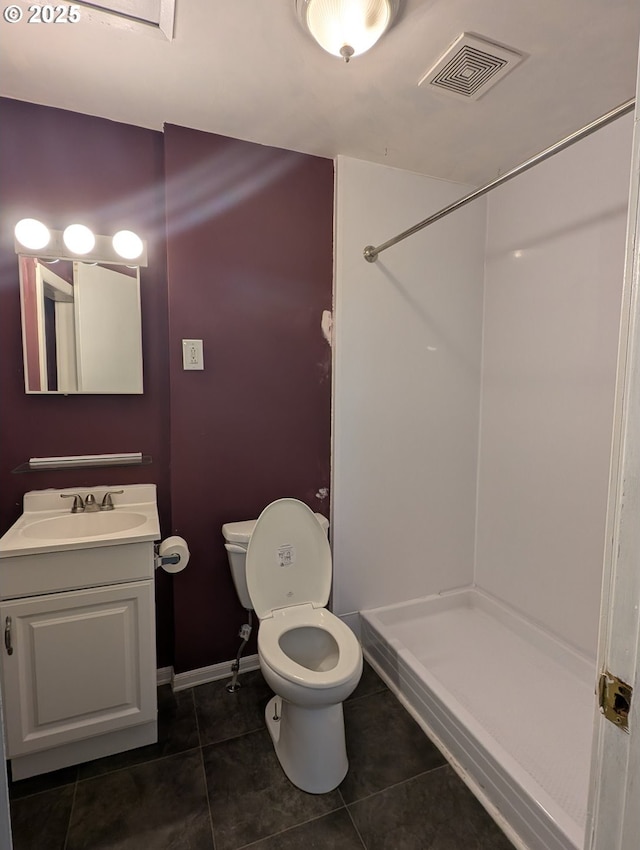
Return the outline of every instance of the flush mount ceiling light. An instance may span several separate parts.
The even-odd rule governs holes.
[[[349,62],[350,58],[364,53],[372,47],[390,26],[397,12],[399,0],[296,0],[297,11],[303,25],[324,50]]]

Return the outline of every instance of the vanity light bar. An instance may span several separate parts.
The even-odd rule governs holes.
[[[114,237],[95,235],[86,226],[75,224],[71,225],[63,231],[49,230],[49,240],[45,242],[46,226],[35,219],[23,219],[16,225],[14,247],[17,254],[45,259],[58,259],[120,264],[125,263],[146,268],[148,264],[147,243],[131,231],[119,231]],[[82,235],[87,239],[84,243],[73,239],[74,235]],[[29,237],[33,233],[37,234],[33,240]]]

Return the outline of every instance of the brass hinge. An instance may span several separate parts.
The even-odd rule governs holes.
[[[607,671],[601,674],[598,683],[598,693],[600,709],[606,718],[620,728],[628,732],[628,720],[633,689],[632,687]]]

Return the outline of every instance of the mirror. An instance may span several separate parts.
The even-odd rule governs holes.
[[[98,394],[141,394],[143,390],[141,322],[139,268],[109,263],[87,262],[19,255],[20,285],[25,387],[26,393],[69,394],[91,393]]]

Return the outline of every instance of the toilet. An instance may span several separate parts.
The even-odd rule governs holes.
[[[286,497],[268,505],[250,530],[245,560],[246,596],[244,592],[241,559],[244,555],[238,525],[245,534],[250,523],[227,523],[223,529],[233,577],[243,606],[254,609],[259,619],[258,642],[259,661],[264,678],[275,694],[266,707],[265,716],[276,754],[285,773],[294,785],[306,792],[317,794],[329,792],[339,785],[348,770],[342,702],[352,693],[360,679],[363,664],[361,647],[353,632],[341,620],[326,609],[330,591],[332,572],[331,552],[324,526],[306,504]]]

